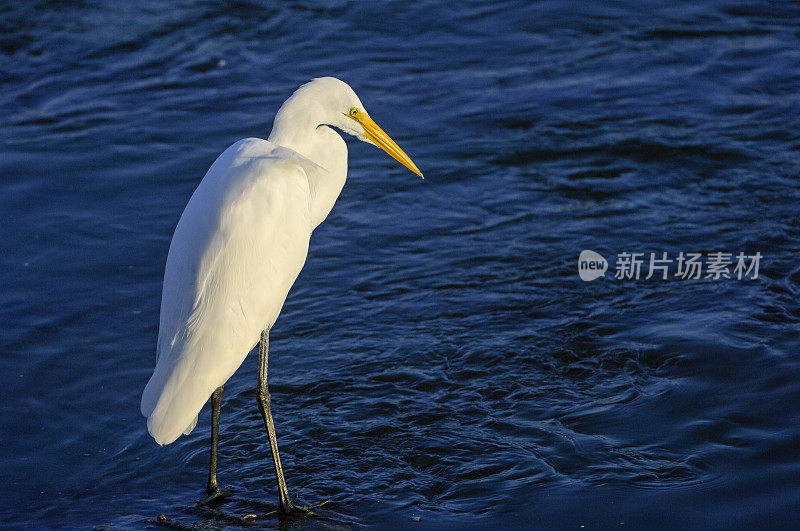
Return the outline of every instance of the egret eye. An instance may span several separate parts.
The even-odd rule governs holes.
[[[356,116],[358,113],[358,109],[356,108],[351,108],[350,111],[350,116]]]

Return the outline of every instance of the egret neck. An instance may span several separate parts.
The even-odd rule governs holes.
[[[293,97],[284,104],[276,116],[272,131],[268,139],[272,144],[291,149],[314,163],[320,168],[304,167],[308,178],[311,195],[312,231],[327,217],[344,186],[347,173],[347,160],[348,152],[346,144],[338,131],[325,124],[322,117],[312,112],[308,112],[309,108],[301,98]],[[316,106],[312,104],[309,109],[313,110]]]

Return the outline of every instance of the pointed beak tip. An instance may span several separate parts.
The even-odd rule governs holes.
[[[424,180],[425,178],[423,174],[416,165],[412,162],[411,162],[409,158],[409,164],[402,162],[401,163],[405,166],[413,173],[417,175]]]

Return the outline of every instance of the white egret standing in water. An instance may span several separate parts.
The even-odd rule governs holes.
[[[280,108],[268,140],[250,138],[236,142],[219,156],[194,192],[177,225],[169,249],[164,278],[155,370],[144,390],[140,407],[150,433],[160,445],[168,444],[195,428],[199,411],[211,396],[212,426],[209,476],[207,486],[208,501],[222,495],[216,476],[220,402],[224,383],[231,377],[256,343],[260,343],[257,401],[268,435],[279,491],[280,507],[284,512],[293,509],[282,473],[267,384],[268,336],[289,291],[305,263],[311,231],[326,218],[346,182],[347,148],[337,129],[379,147],[416,174],[423,176],[408,156],[372,121],[353,89],[338,79],[328,77],[315,79],[299,88]]]

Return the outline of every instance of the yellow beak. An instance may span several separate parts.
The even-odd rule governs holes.
[[[383,150],[400,163],[413,172],[424,179],[424,176],[414,163],[398,145],[370,118],[362,114],[356,117],[350,116],[362,125],[365,132],[364,136]]]

